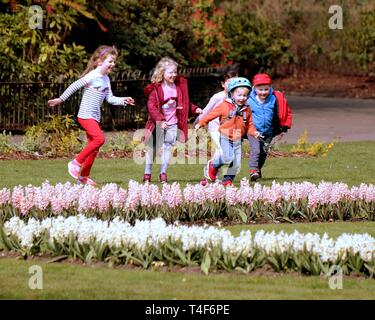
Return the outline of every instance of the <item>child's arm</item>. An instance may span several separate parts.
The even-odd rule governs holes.
[[[201,114],[196,118],[194,122],[194,126],[205,116],[210,112],[217,106],[221,104],[223,101],[222,97],[219,97],[218,94],[216,94],[212,96],[204,109],[203,109]]]
[[[61,101],[65,101],[72,95],[77,91],[86,85],[87,85],[88,82],[86,81],[85,77],[82,78],[77,80],[70,85],[63,93],[60,97]]]
[[[202,113],[202,109],[196,105],[190,102],[189,105],[190,111],[193,115],[194,114],[198,115]]]
[[[114,105],[122,105],[126,106],[127,104],[134,105],[134,99],[130,97],[117,97],[113,95],[111,88],[110,81],[108,84],[108,92],[105,98],[108,103]]]
[[[48,100],[48,106],[53,107],[59,105],[63,102],[63,100],[59,98],[55,98],[55,99]]]
[[[223,99],[219,99],[217,98],[217,94],[216,94],[212,96],[206,106],[202,111],[202,112],[199,117],[199,120],[205,116],[210,112],[218,105],[223,101]]]
[[[62,103],[65,101],[72,95],[87,84],[92,75],[91,71],[83,77],[77,80],[70,85],[63,93],[59,98],[48,100],[48,105],[52,107],[53,107]]]
[[[158,108],[159,100],[157,94],[157,89],[154,89],[149,95],[148,101],[147,104],[147,108],[150,116],[154,123],[155,122],[156,123],[161,121],[165,121],[165,119],[164,115],[161,111],[159,107]]]
[[[217,106],[205,116],[201,119],[199,121],[195,128],[198,129],[203,126],[206,126],[207,124],[207,123],[216,118],[219,117],[225,116],[225,106],[224,104],[220,104]]]
[[[252,112],[250,108],[249,109],[249,116],[247,117],[246,124],[247,130],[247,134],[256,137],[254,138],[258,138],[260,135],[260,134],[255,127],[253,123],[252,114]]]

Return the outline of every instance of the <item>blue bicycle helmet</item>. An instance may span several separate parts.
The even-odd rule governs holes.
[[[234,89],[240,87],[245,87],[249,89],[251,92],[252,87],[250,81],[247,79],[243,77],[237,77],[232,79],[231,79],[228,85],[228,96],[231,97],[231,94]]]

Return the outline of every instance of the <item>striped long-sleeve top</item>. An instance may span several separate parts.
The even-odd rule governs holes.
[[[94,69],[81,78],[71,84],[63,93],[60,97],[65,102],[70,96],[83,87],[84,89],[82,98],[78,113],[78,117],[84,119],[94,119],[99,122],[101,118],[101,112],[100,108],[105,98],[108,103],[115,105],[126,105],[124,97],[117,97],[113,95],[108,75],[103,75],[96,69]]]

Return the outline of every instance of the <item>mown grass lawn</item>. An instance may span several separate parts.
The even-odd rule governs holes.
[[[121,268],[112,268],[100,265],[76,265],[65,262],[49,264],[36,259],[24,261],[6,258],[2,258],[0,262],[1,273],[0,278],[0,299],[128,299],[141,300],[168,299],[189,300],[193,299],[204,300],[279,299],[375,299],[375,281],[361,277],[344,277],[342,289],[333,290],[329,288],[328,279],[322,276],[302,276],[295,274],[285,274],[267,273],[263,275],[257,274],[224,273],[204,275],[197,272],[181,271],[169,271],[147,270]],[[42,267],[43,273],[43,290],[31,290],[28,285],[30,276],[29,267],[33,265],[38,265]]]
[[[126,268],[114,268],[100,264],[86,265],[64,262],[47,264],[45,259],[29,259],[25,261],[3,256],[0,260],[0,299],[230,299],[375,299],[375,281],[361,277],[344,277],[342,290],[329,290],[327,277],[322,277],[257,272],[247,275],[236,273],[212,273],[206,276],[195,270],[146,270]],[[270,185],[273,180],[281,183],[285,181],[294,182],[309,181],[315,183],[322,181],[343,182],[351,186],[363,183],[370,184],[375,183],[375,164],[372,160],[375,153],[375,144],[371,142],[354,142],[350,143],[338,143],[325,158],[269,158],[263,171],[264,178],[259,182]],[[0,188],[31,184],[38,185],[47,180],[54,184],[60,182],[73,181],[66,172],[67,160],[31,160],[29,161],[0,161]],[[375,237],[375,222],[335,222],[331,223],[246,225],[227,227],[237,236],[241,230],[248,229],[255,233],[258,229],[292,232],[296,230],[305,233],[310,232],[322,234],[326,232],[332,237],[336,237],[343,233],[368,233]],[[101,185],[113,182],[126,188],[130,179],[140,182],[143,174],[143,165],[136,165],[132,160],[118,159],[105,160],[97,158],[92,171],[93,176]],[[202,164],[170,165],[168,173],[170,182],[177,181],[183,186],[187,183],[198,183],[202,177]],[[43,270],[44,290],[30,290],[27,282],[31,276],[28,272],[30,265],[40,265]],[[247,175],[247,159],[243,159],[243,168],[235,180],[237,185],[241,178]],[[159,167],[155,165],[153,179],[157,177]]]
[[[296,182],[309,181],[313,183],[318,183],[323,180],[332,182],[341,181],[351,186],[363,183],[375,183],[375,163],[373,159],[375,152],[375,144],[371,142],[349,142],[345,143],[338,143],[326,157],[310,158],[268,158],[262,173],[264,177],[260,182],[264,184],[271,184],[273,180],[281,183],[285,181]],[[19,184],[24,185],[30,184],[41,185],[46,179],[53,184],[60,182],[75,181],[68,175],[67,168],[68,159],[59,160],[24,160],[12,161],[4,160],[0,161],[0,188],[7,187],[9,188]],[[130,179],[142,182],[144,166],[137,164],[131,159],[96,159],[92,171],[92,176],[99,184],[116,183],[126,188]],[[168,177],[170,182],[179,182],[183,187],[188,183],[199,183],[203,175],[203,164],[171,164],[168,170]],[[234,181],[237,186],[242,177],[248,177],[248,159],[243,159],[242,168]],[[152,176],[153,182],[158,183],[159,165],[155,165]],[[281,150],[289,147],[285,145],[280,145]]]

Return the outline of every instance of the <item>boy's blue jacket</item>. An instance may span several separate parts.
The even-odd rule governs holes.
[[[262,105],[256,98],[256,93],[255,89],[252,90],[250,95],[247,101],[247,103],[250,107],[252,111],[252,116],[254,125],[257,130],[261,135],[268,136],[272,136],[273,132],[273,124],[275,108],[276,98],[273,93],[273,89],[271,86],[269,94],[265,102]]]

